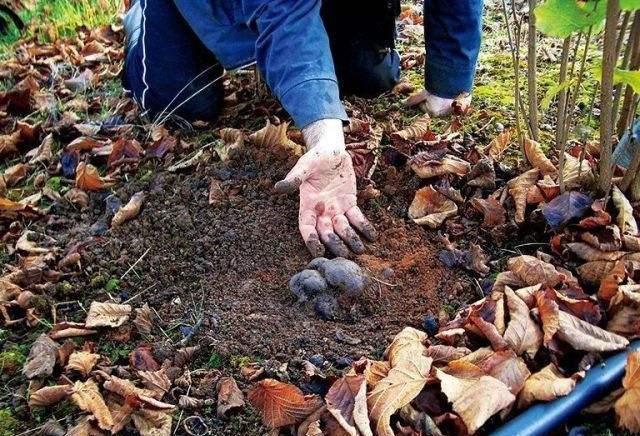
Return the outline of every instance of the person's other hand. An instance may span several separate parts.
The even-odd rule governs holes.
[[[341,120],[319,120],[303,130],[303,135],[309,148],[284,179],[275,184],[276,192],[287,193],[300,189],[299,229],[307,247],[314,257],[322,256],[327,248],[336,256],[348,256],[350,250],[357,254],[364,253],[364,245],[354,228],[358,230],[369,240],[375,239],[375,230],[356,205],[356,179],[350,155],[345,150]]]
[[[425,90],[422,91],[411,96],[404,102],[405,106],[411,107],[418,106],[426,113],[432,116],[441,116],[448,115],[454,112],[454,102],[458,104],[459,106],[458,110],[464,113],[469,108],[471,101],[471,95],[468,94],[454,99],[443,98],[432,94]]]

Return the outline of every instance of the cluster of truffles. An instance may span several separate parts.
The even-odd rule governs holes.
[[[347,259],[339,257],[331,260],[321,257],[311,261],[304,270],[296,274],[290,279],[289,288],[301,304],[312,300],[316,312],[322,319],[332,319],[337,305],[336,295],[344,294],[350,297],[357,297],[361,295],[370,280],[357,264]]]

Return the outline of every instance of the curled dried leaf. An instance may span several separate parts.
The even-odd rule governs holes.
[[[57,385],[53,386],[45,386],[30,394],[28,403],[30,408],[41,406],[51,406],[56,404],[65,399],[73,393],[73,386],[69,385]]]
[[[612,189],[612,200],[619,212],[616,220],[622,234],[626,234],[634,236],[638,236],[638,228],[637,223],[633,215],[633,208],[628,200],[618,187],[614,185]]]
[[[634,433],[640,432],[640,409],[638,405],[640,401],[640,351],[636,351],[628,354],[625,375],[622,382],[624,393],[615,403],[615,409],[619,425]]]
[[[527,255],[523,255],[508,259],[508,269],[513,272],[522,283],[528,286],[536,285],[540,283],[549,287],[553,287],[564,281],[565,277],[562,273],[558,272],[556,268],[551,264],[543,261],[535,257]]]
[[[500,157],[508,147],[511,141],[512,135],[512,130],[506,130],[496,136],[482,151],[485,154],[489,156],[495,160],[498,160]]]
[[[513,197],[516,207],[515,220],[518,224],[524,222],[528,195],[530,190],[533,188],[538,180],[540,172],[538,169],[533,169],[523,173],[519,176],[509,181],[507,185],[508,192]]]
[[[403,360],[416,355],[421,355],[425,352],[426,348],[424,345],[428,338],[425,332],[409,327],[405,327],[401,332],[397,334],[392,342],[387,348],[384,353],[385,359],[389,361],[391,367],[394,367]]]
[[[411,140],[418,140],[423,139],[424,135],[429,132],[430,118],[429,114],[425,114],[420,116],[413,121],[411,125],[402,130],[396,132],[392,134],[392,136],[406,141]]]
[[[392,414],[402,407],[410,403],[420,392],[425,385],[431,368],[432,359],[418,354],[402,361],[395,367],[390,370],[387,376],[378,383],[372,392],[367,395],[367,403],[369,410],[369,416],[377,436],[393,436],[394,433],[390,425],[390,419]]]
[[[91,413],[95,417],[99,427],[104,430],[109,430],[113,427],[114,422],[110,412],[106,405],[102,396],[99,391],[98,387],[92,379],[85,381],[87,382],[76,381],[74,385],[74,391],[71,396],[72,401],[82,410]]]
[[[76,188],[87,191],[100,190],[108,187],[112,184],[102,179],[97,170],[93,165],[80,162],[76,169],[76,175],[75,184]]]
[[[492,227],[504,224],[506,221],[506,211],[502,205],[493,196],[486,199],[476,198],[471,199],[471,205],[479,212],[483,214],[484,218],[483,226]]]
[[[100,358],[100,355],[84,351],[77,351],[72,353],[69,357],[68,363],[66,367],[67,371],[73,370],[77,371],[85,376],[89,374]]]
[[[298,423],[304,419],[314,411],[321,406],[316,397],[309,398],[304,396],[301,390],[294,385],[283,383],[273,379],[266,379],[259,382],[249,390],[248,395],[249,400],[261,413],[264,425],[273,429]]]
[[[118,327],[124,324],[129,318],[132,309],[130,305],[101,302],[95,301],[91,303],[85,322],[85,326],[88,328],[101,327]]]
[[[242,407],[244,406],[244,396],[238,387],[235,380],[231,377],[223,377],[219,379],[216,389],[218,395],[217,412],[217,416],[221,418],[227,415],[228,412]]]
[[[452,155],[448,154],[439,159],[434,159],[433,153],[427,152],[422,152],[411,158],[410,165],[419,178],[430,178],[449,174],[453,174],[461,177],[466,175],[470,170],[470,164],[464,160]]]
[[[141,191],[136,193],[132,196],[127,204],[123,206],[116,212],[111,221],[111,226],[116,227],[120,225],[126,221],[136,217],[140,212],[141,207],[143,203],[145,196],[144,192]]]
[[[552,175],[557,173],[557,170],[551,161],[546,156],[539,144],[535,141],[525,137],[524,144],[524,149],[527,159],[531,165],[539,170],[544,175]]]
[[[526,408],[535,401],[552,401],[559,397],[567,395],[574,389],[576,382],[576,378],[567,378],[563,376],[555,365],[551,363],[540,371],[531,375],[525,382],[524,387],[519,397],[518,404],[518,408]]]
[[[414,199],[409,208],[408,215],[414,222],[420,225],[426,225],[432,228],[438,228],[447,218],[457,214],[458,209],[456,204],[439,192],[435,190],[431,185],[420,189],[416,193]]]

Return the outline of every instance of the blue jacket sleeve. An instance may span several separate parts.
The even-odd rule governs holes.
[[[445,98],[454,98],[464,92],[471,92],[481,40],[483,0],[424,0],[424,21],[426,54],[425,69],[425,89],[435,95]]]
[[[243,0],[244,13],[249,12],[248,25],[256,30],[258,34],[255,54],[257,63],[268,84],[283,106],[291,116],[298,127],[302,128],[315,121],[329,118],[347,120],[347,115],[340,101],[339,91],[327,35],[320,14],[320,0]]]

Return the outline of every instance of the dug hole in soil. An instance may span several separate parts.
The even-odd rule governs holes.
[[[210,346],[203,353],[217,352],[223,357],[236,356],[286,361],[320,354],[338,366],[347,359],[381,355],[389,339],[406,325],[421,326],[426,315],[442,316],[441,304],[446,301],[461,302],[473,300],[471,287],[438,261],[435,234],[405,221],[384,196],[364,202],[364,210],[378,231],[378,241],[368,244],[366,253],[353,259],[373,278],[362,296],[355,298],[341,296],[333,321],[320,320],[310,304],[300,304],[288,288],[289,278],[311,261],[297,230],[298,196],[278,196],[272,193],[272,185],[286,173],[291,162],[275,161],[254,150],[247,150],[231,161],[209,164],[190,174],[155,173],[147,184],[133,181],[115,194],[125,202],[137,190],[148,192],[142,213],[135,219],[105,234],[99,242],[86,251],[85,277],[77,277],[72,284],[86,297],[86,302],[108,298],[103,292],[92,288],[91,284],[109,277],[122,277],[117,291],[123,301],[135,296],[134,305],[147,303],[158,312],[165,326],[193,324],[189,316],[203,317],[203,327],[193,341],[205,335]],[[208,204],[209,185],[212,178],[220,181],[225,199],[214,205]],[[85,232],[105,208],[96,197],[92,216],[70,233]]]

